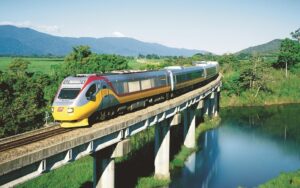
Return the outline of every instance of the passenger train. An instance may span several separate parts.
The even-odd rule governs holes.
[[[120,114],[171,98],[179,95],[194,88],[198,87],[217,77],[219,70],[219,64],[216,62],[197,62],[191,67],[185,67],[175,66],[167,67],[161,70],[130,73],[116,73],[97,75],[99,74],[80,74],[74,77],[70,76],[64,79],[55,97],[52,107],[52,114],[55,120],[59,122],[61,127],[78,127],[87,126],[98,120],[103,120],[110,116]]]

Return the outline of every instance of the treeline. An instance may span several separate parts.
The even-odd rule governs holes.
[[[46,113],[48,113],[51,118],[50,107],[53,99],[62,80],[66,77],[72,75],[74,76],[79,73],[104,73],[113,70],[122,70],[128,68],[128,60],[124,57],[116,55],[101,55],[92,53],[88,46],[77,46],[79,47],[74,47],[73,52],[66,56],[64,61],[61,65],[57,65],[52,68],[56,70],[51,75],[38,73],[28,72],[28,66],[30,62],[21,58],[14,58],[10,64],[8,71],[0,72],[0,138],[24,132],[30,130],[42,127],[45,122]]]

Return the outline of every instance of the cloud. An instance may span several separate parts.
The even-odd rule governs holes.
[[[59,26],[55,25],[41,25],[33,24],[33,23],[29,21],[17,22],[6,21],[2,21],[1,23],[0,21],[0,25],[13,25],[19,27],[24,27],[29,28],[43,32],[51,34],[61,34],[61,30]]]
[[[114,37],[125,37],[125,35],[123,33],[116,31],[112,33]]]

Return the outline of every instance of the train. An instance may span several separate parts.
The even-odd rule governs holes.
[[[205,84],[219,75],[219,66],[218,62],[195,62],[191,67],[174,66],[166,67],[163,69],[155,71],[146,71],[123,73],[95,74],[79,74],[75,76],[69,76],[63,80],[54,99],[51,109],[53,117],[56,122],[60,122],[60,126],[65,128],[89,126],[95,122],[104,120],[109,117],[114,116],[145,107],[149,105],[163,101],[182,94],[190,90]]]

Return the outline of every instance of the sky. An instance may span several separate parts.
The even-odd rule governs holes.
[[[199,0],[154,0],[148,1],[134,0],[49,0],[0,0],[0,25],[15,25],[21,27],[29,27],[39,31],[59,36],[82,37],[129,37],[148,42],[153,42],[172,47],[192,49],[205,50],[218,54],[229,53],[233,53],[248,47],[268,42],[274,39],[290,37],[290,33],[300,27],[300,0],[209,0],[205,1]]]

